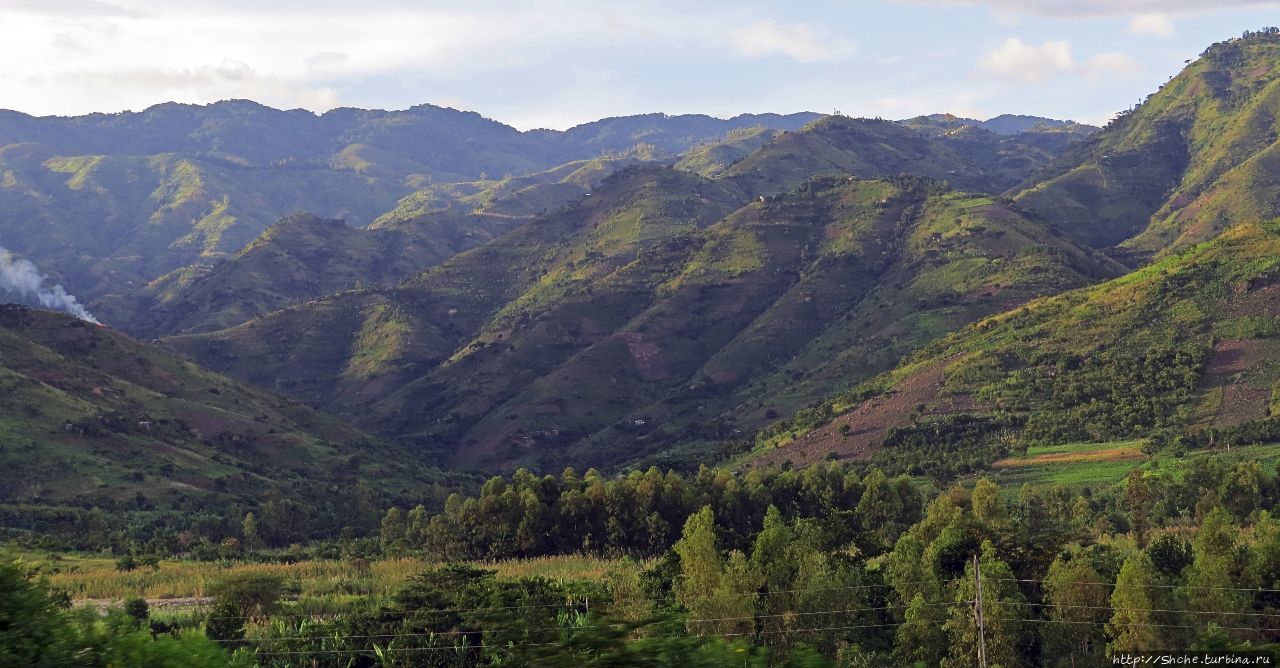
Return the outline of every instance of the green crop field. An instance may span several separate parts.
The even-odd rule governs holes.
[[[1126,441],[1040,446],[1029,448],[1025,457],[1011,457],[995,462],[993,478],[1009,493],[1014,493],[1022,485],[1060,484],[1075,487],[1098,487],[1120,482],[1133,468],[1182,470],[1197,458],[1217,456],[1229,463],[1240,461],[1256,460],[1270,466],[1280,461],[1280,444],[1266,444],[1237,447],[1228,449],[1192,450],[1181,456],[1170,452],[1162,452],[1150,457],[1140,454],[1141,441]]]

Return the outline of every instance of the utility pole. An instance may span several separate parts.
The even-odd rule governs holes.
[[[987,668],[987,662],[985,650],[985,638],[983,608],[983,601],[982,584],[980,570],[980,562],[978,556],[974,554],[973,561],[975,580],[975,614],[978,636],[977,650],[979,668]]]

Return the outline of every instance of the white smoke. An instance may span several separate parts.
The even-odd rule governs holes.
[[[45,308],[62,310],[83,320],[96,324],[101,324],[94,316],[59,284],[49,287],[45,285],[49,280],[45,275],[41,274],[33,263],[16,255],[0,245],[0,291],[16,294],[36,301]]]

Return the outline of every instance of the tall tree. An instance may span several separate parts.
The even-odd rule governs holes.
[[[690,611],[691,615],[696,618],[713,617],[714,598],[721,585],[721,580],[724,564],[717,546],[714,517],[710,506],[706,506],[689,517],[684,526],[681,539],[676,543],[673,549],[680,558],[680,574],[674,586],[678,602]]]
[[[396,507],[391,507],[381,519],[380,530],[380,538],[383,549],[393,554],[403,550],[407,533],[407,526],[402,511]]]
[[[1051,631],[1043,636],[1043,661],[1046,666],[1100,665],[1105,647],[1103,626],[1109,615],[1109,588],[1102,583],[1102,578],[1084,557],[1078,556],[1067,559],[1060,556],[1051,565],[1045,580],[1045,593],[1049,620],[1059,623],[1050,625]]]
[[[1157,592],[1160,584],[1158,576],[1148,556],[1143,551],[1135,551],[1127,558],[1122,566],[1111,596],[1111,605],[1114,611],[1106,627],[1111,640],[1108,644],[1108,650],[1112,652],[1150,651],[1164,647],[1164,637],[1159,626],[1159,619],[1155,612],[1162,597]]]
[[[942,608],[928,604],[922,593],[916,593],[905,612],[904,621],[896,631],[893,652],[894,664],[900,666],[915,666],[930,667],[939,665],[947,654],[947,638],[942,629]]]
[[[1244,627],[1252,620],[1243,614],[1247,599],[1238,589],[1238,554],[1236,542],[1238,533],[1227,510],[1220,506],[1210,511],[1206,516],[1192,543],[1194,559],[1187,573],[1186,597],[1190,610],[1194,610],[1196,623],[1214,622],[1221,627]]]
[[[257,549],[261,548],[263,544],[257,520],[253,512],[248,512],[244,517],[241,524],[241,535],[245,548],[250,549]]]
[[[1154,496],[1142,470],[1135,467],[1126,475],[1123,497],[1125,508],[1128,513],[1131,527],[1139,546],[1144,544],[1145,534],[1151,519],[1151,512],[1154,502]]]
[[[1023,632],[1022,619],[1026,618],[1025,599],[1019,590],[1012,569],[997,557],[994,545],[989,541],[983,541],[979,561],[982,580],[982,600],[984,623],[982,634],[988,665],[1014,668],[1025,664],[1019,650]],[[949,618],[943,627],[947,633],[952,649],[941,665],[945,668],[968,668],[975,664],[980,638],[972,604],[978,598],[974,566],[970,563],[963,578],[957,582]]]

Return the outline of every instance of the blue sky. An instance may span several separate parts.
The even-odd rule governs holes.
[[[473,0],[466,2],[279,0],[186,3],[149,0],[0,0],[0,90],[0,107],[42,115],[135,110],[168,100],[200,103],[244,97],[277,107],[322,111],[338,106],[402,109],[422,102],[473,110],[523,129],[542,127],[562,128],[602,117],[655,111],[729,116],[744,112],[816,111],[896,118],[941,111],[984,118],[1002,113],[1026,113],[1099,123],[1143,98],[1213,42],[1280,21],[1280,3],[1248,0],[811,0],[799,2],[630,0],[623,2]]]

